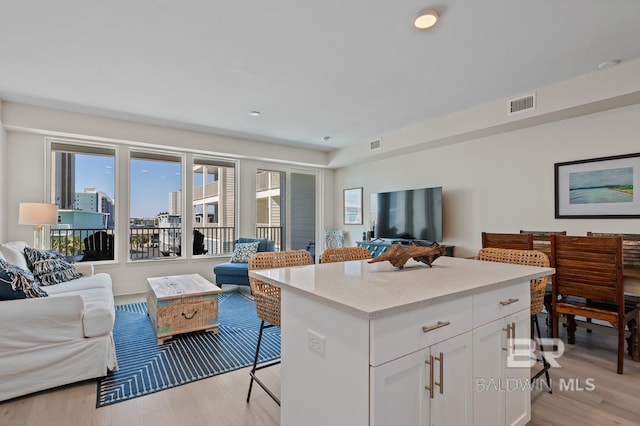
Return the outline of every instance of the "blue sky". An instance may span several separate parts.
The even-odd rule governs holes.
[[[180,164],[165,162],[134,159],[131,162],[131,206],[130,217],[153,217],[159,213],[168,211],[168,193],[181,190]],[[115,161],[113,157],[90,155],[76,154],[75,166],[76,170],[76,192],[84,192],[84,187],[91,187],[104,192],[118,201],[114,196],[114,183]],[[122,179],[126,178],[124,171],[119,171]]]

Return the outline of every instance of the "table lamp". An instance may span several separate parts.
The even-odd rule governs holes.
[[[34,248],[41,249],[45,249],[44,244],[43,225],[48,224],[56,224],[58,221],[58,210],[57,205],[53,204],[39,203],[20,203],[19,208],[19,224],[24,225],[34,225]]]

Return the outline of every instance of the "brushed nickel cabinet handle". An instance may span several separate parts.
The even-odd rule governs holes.
[[[503,329],[501,330],[506,332],[506,339],[507,347],[502,347],[503,352],[504,351],[506,351],[509,353],[511,349],[510,343],[511,331],[511,324],[507,324],[507,327],[505,328],[501,328]]]
[[[443,384],[444,380],[443,377],[444,369],[443,360],[444,362],[443,352],[439,352],[439,357],[435,357],[435,360],[439,361],[439,382],[434,382],[434,386],[438,386],[439,388],[439,393],[443,395]]]
[[[519,301],[519,299],[517,298],[511,298],[505,301],[499,301],[500,305],[505,306],[506,306]]]
[[[428,360],[424,362],[429,365],[429,386],[425,386],[425,389],[429,391],[429,398],[433,400],[434,380],[434,359],[433,355],[430,355]]]
[[[430,326],[423,326],[421,330],[425,333],[450,325],[450,321],[439,321],[435,324]]]

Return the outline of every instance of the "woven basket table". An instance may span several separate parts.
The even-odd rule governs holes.
[[[148,313],[156,333],[158,346],[166,340],[178,334],[202,330],[217,332],[219,327],[218,318],[218,295],[222,290],[198,274],[191,274],[187,275],[180,275],[148,278],[149,288],[147,296]]]

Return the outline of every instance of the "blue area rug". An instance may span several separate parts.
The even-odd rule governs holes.
[[[179,335],[159,346],[150,320],[147,315],[146,303],[140,303],[116,306],[114,337],[119,369],[98,380],[97,408],[175,387],[252,365],[261,321],[256,316],[253,299],[238,292],[227,292],[219,295],[219,320],[220,326],[218,334],[202,331]],[[272,327],[264,330],[259,363],[280,357],[280,328]]]

